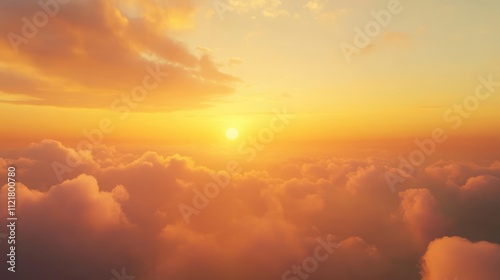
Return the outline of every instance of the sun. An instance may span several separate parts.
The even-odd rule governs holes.
[[[227,130],[225,136],[226,134],[226,137],[230,140],[235,140],[238,136],[239,135],[237,130],[234,128],[230,128],[228,129]]]

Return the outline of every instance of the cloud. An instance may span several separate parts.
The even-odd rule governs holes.
[[[100,191],[96,179],[88,175],[80,175],[76,178],[53,186],[46,192],[31,190],[21,183],[17,184],[16,227],[16,255],[26,257],[17,257],[16,276],[20,279],[30,279],[37,277],[45,279],[56,278],[63,273],[65,278],[76,279],[87,279],[92,276],[109,270],[110,260],[121,262],[127,262],[121,256],[125,251],[132,250],[132,246],[126,246],[132,235],[127,236],[128,242],[120,234],[124,231],[133,232],[134,228],[129,222],[122,211],[120,205],[114,198],[112,193]],[[0,197],[6,201],[7,195],[7,184],[0,189]],[[7,217],[3,208],[0,213],[3,220]],[[1,259],[6,262],[4,254]],[[23,265],[30,267],[24,270]],[[93,272],[86,269],[92,267]]]
[[[388,32],[384,34],[382,38],[384,42],[406,46],[410,44],[410,39],[408,35],[404,33],[394,32]]]
[[[458,279],[469,280],[481,279],[484,280],[492,280],[497,279],[500,274],[500,268],[499,264],[500,256],[500,245],[487,242],[472,242],[466,239],[458,237],[445,237],[431,242],[422,260],[423,264],[422,275],[424,280]]]
[[[425,269],[436,271],[434,254],[443,250],[440,242],[431,240],[447,235],[495,243],[500,234],[497,219],[492,213],[498,212],[498,174],[500,167],[496,162],[479,165],[456,162],[435,162],[412,179],[400,185],[399,194],[391,192],[382,174],[394,167],[386,159],[318,158],[292,158],[266,169],[257,163],[240,173],[232,174],[226,186],[186,223],[179,209],[180,204],[193,205],[193,197],[204,193],[206,186],[224,173],[210,166],[197,163],[197,159],[175,154],[162,154],[149,151],[123,153],[119,149],[102,145],[91,151],[78,151],[55,140],[43,140],[26,148],[0,154],[0,169],[14,163],[17,169],[20,226],[18,254],[24,256],[22,262],[29,265],[30,269],[22,270],[19,275],[25,279],[62,277],[75,280],[111,278],[110,270],[124,268],[139,279],[221,279],[228,277],[243,279],[280,279],[284,272],[313,254],[320,238],[330,238],[341,245],[311,274],[311,279],[410,279],[418,277],[418,263],[428,248],[424,259],[429,262]],[[78,161],[63,173],[60,182],[52,167],[53,161],[68,165],[67,160],[78,157]],[[7,189],[6,184],[0,190],[0,199],[6,201]],[[3,207],[0,211],[0,220],[7,217]],[[463,263],[464,271],[475,270]],[[6,182],[5,174],[0,175],[0,180]],[[485,259],[496,255],[484,254]]]
[[[321,11],[322,7],[323,7],[323,3],[317,0],[310,0],[303,6],[313,12],[317,12]]]
[[[246,13],[250,12],[259,11],[266,17],[270,17],[272,18],[280,16],[288,16],[290,15],[289,11],[283,8],[283,4],[281,0],[252,0],[248,1],[228,0],[227,2],[231,7],[235,9],[235,12],[240,13]]]
[[[148,111],[186,109],[200,107],[202,103],[222,95],[230,94],[239,78],[219,71],[210,57],[194,55],[185,44],[172,38],[170,31],[189,26],[197,9],[190,1],[169,1],[168,5],[154,1],[96,1],[70,1],[62,5],[54,0],[40,2],[52,4],[53,16],[47,16],[46,24],[34,25],[33,18],[36,13],[46,15],[38,1],[30,0],[21,2],[5,1],[0,2],[0,10],[9,12],[2,14],[3,22],[0,31],[7,36],[0,37],[0,57],[3,62],[0,69],[0,90],[3,102],[22,104],[45,105],[65,107],[110,108],[113,101],[124,95],[130,95],[134,87],[141,85],[145,77],[155,71],[157,85],[151,90],[139,109]]]
[[[367,54],[376,51],[381,48],[396,48],[404,50],[408,49],[412,45],[412,41],[410,36],[404,33],[398,32],[385,32],[361,51],[362,54]]]
[[[488,233],[496,233],[500,228],[500,221],[496,220],[490,220],[484,213],[498,213],[500,210],[500,178],[490,175],[481,175],[479,176],[473,176],[469,177],[464,185],[460,187],[459,194],[459,201],[456,209],[457,233],[474,240],[488,240],[496,243],[500,243],[500,236]]]
[[[401,201],[400,208],[404,222],[407,224],[410,234],[413,234],[419,243],[424,245],[440,235],[445,231],[447,221],[446,220],[441,213],[437,201],[428,189],[410,189],[400,193]]]
[[[243,63],[243,60],[241,58],[233,57],[228,59],[228,65],[231,66],[237,66]]]

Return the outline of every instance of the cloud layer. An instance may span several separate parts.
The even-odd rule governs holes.
[[[500,226],[494,214],[500,212],[500,164],[496,162],[480,165],[452,162],[436,162],[401,185],[396,193],[391,192],[383,175],[393,167],[384,159],[301,158],[288,160],[265,171],[256,167],[227,177],[225,172],[198,164],[195,159],[177,155],[163,155],[153,152],[138,154],[122,153],[111,147],[101,146],[91,151],[77,151],[54,140],[44,140],[14,154],[5,154],[0,161],[0,168],[4,171],[9,164],[17,166],[18,232],[18,276],[24,279],[109,279],[123,267],[138,279],[299,279],[306,274],[312,279],[421,279],[427,280],[440,279],[492,279],[498,272]],[[178,207],[182,204],[194,207],[193,200],[197,195],[205,197],[209,205],[201,208],[186,221]],[[64,170],[60,182],[53,170],[54,161],[67,166],[67,158],[80,158],[79,163]],[[339,245],[330,251],[316,248],[326,241]],[[207,192],[207,184],[222,184],[217,194]],[[6,201],[7,189],[5,184],[0,191],[0,199]],[[323,260],[312,261],[317,254],[328,257]],[[6,219],[5,209],[0,209],[0,219]],[[283,275],[288,269],[292,273]]]

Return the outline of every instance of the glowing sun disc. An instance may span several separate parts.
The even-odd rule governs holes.
[[[238,132],[237,130],[233,128],[229,128],[226,132],[226,136],[229,140],[233,140],[237,138],[238,136]]]

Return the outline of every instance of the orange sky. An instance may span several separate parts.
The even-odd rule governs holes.
[[[500,252],[500,78],[499,1],[347,0],[0,0],[0,183],[0,206],[13,195],[6,178],[15,178],[18,203],[18,279],[116,279],[126,271],[137,280],[251,280],[401,279],[422,280],[498,280]],[[0,279],[15,279],[3,269],[7,260],[4,228],[0,233]],[[5,221],[9,213],[1,206],[0,220]]]
[[[490,22],[497,19],[492,12],[497,4],[485,2],[481,15],[464,22],[462,15],[473,5],[464,1],[455,4],[439,3],[424,15],[418,12],[432,5],[424,1],[402,4],[402,13],[392,15],[390,24],[371,39],[370,45],[347,60],[339,46],[343,43],[354,44],[357,28],[373,21],[369,10],[379,11],[387,6],[384,2],[334,3],[318,0],[301,3],[262,1],[231,1],[232,8],[219,16],[209,1],[120,1],[94,2],[87,8],[84,0],[61,6],[61,12],[36,31],[36,37],[19,41],[11,34],[23,35],[23,24],[18,15],[35,14],[37,7],[13,2],[2,3],[11,12],[3,19],[2,32],[9,35],[0,39],[0,88],[0,117],[11,120],[2,124],[9,133],[1,138],[5,144],[24,143],[51,138],[74,144],[84,137],[81,130],[98,128],[101,120],[108,118],[117,126],[104,140],[108,144],[148,143],[179,144],[224,143],[223,135],[228,127],[235,127],[243,138],[256,133],[274,109],[286,108],[298,116],[282,136],[283,141],[299,143],[367,140],[383,142],[387,139],[426,137],[435,127],[443,127],[458,137],[470,139],[477,137],[498,139],[500,99],[495,91],[485,100],[479,100],[477,107],[458,129],[450,129],[458,114],[453,107],[475,92],[481,76],[496,81],[500,75],[495,58],[499,43]],[[143,86],[145,78],[149,89],[141,93],[136,86]],[[445,121],[444,114],[450,109],[454,110]]]

